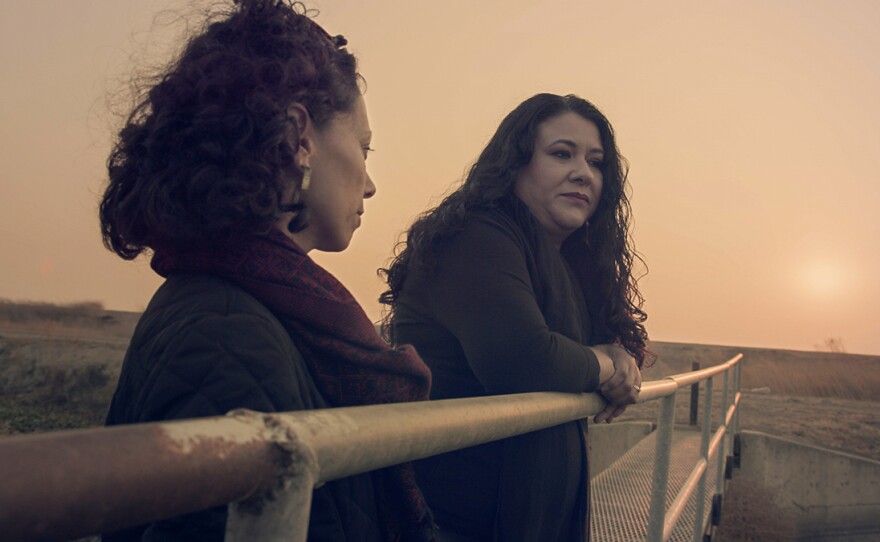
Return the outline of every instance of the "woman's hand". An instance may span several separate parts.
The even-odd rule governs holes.
[[[613,365],[613,372],[610,377],[600,383],[599,391],[608,401],[607,407],[594,418],[595,423],[605,422],[609,423],[624,412],[627,405],[636,403],[641,383],[641,373],[633,357],[621,346],[612,344],[594,345],[592,349],[608,357]]]

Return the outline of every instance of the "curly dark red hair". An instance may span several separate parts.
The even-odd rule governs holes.
[[[338,113],[350,111],[361,91],[356,58],[345,49],[346,41],[340,36],[332,37],[310,18],[302,4],[275,0],[236,0],[233,8],[207,24],[204,30],[190,39],[176,61],[147,88],[122,129],[108,160],[109,181],[99,206],[103,244],[126,260],[158,246],[211,243],[237,232],[266,229],[276,222],[283,210],[296,212],[290,227],[294,232],[304,226],[304,211],[298,196],[302,173],[293,160],[299,144],[299,131],[295,121],[288,117],[288,107],[294,102],[304,105],[315,125],[322,126]],[[295,183],[292,202],[290,198],[291,182]]]

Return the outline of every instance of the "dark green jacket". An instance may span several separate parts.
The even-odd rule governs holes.
[[[114,425],[223,415],[238,407],[264,412],[278,412],[324,408],[328,406],[318,391],[302,357],[285,328],[265,306],[231,282],[221,278],[204,275],[181,275],[171,277],[160,287],[142,316],[129,346],[107,419],[107,425]],[[381,541],[371,475],[363,474],[327,483],[314,491],[308,541]],[[104,542],[143,541],[221,541],[225,533],[226,510],[225,506],[104,536]]]

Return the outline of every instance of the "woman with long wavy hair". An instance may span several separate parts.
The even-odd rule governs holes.
[[[461,186],[411,226],[402,249],[384,272],[389,287],[380,300],[391,308],[384,327],[391,341],[413,344],[433,372],[432,399],[543,391],[600,392],[609,404],[594,420],[608,423],[637,398],[641,383],[640,368],[648,355],[641,297],[631,270],[637,258],[628,235],[629,210],[624,162],[617,149],[611,124],[594,105],[573,95],[540,94],[528,99],[506,116]],[[589,538],[589,500],[586,422],[576,421],[517,437],[437,456],[416,463],[419,483],[432,507],[445,541],[582,541]]]
[[[111,425],[222,415],[239,408],[270,412],[420,400],[427,399],[431,373],[411,347],[389,348],[345,287],[307,256],[311,250],[342,251],[348,246],[364,212],[364,201],[377,190],[364,165],[372,138],[355,58],[345,49],[345,38],[329,36],[300,5],[278,0],[237,0],[229,10],[218,14],[188,42],[177,60],[148,87],[120,133],[108,162],[109,182],[99,207],[104,244],[125,260],[149,253],[153,270],[167,279],[152,298],[133,335],[106,420]],[[329,482],[312,492],[309,541],[435,540],[432,517],[415,483],[411,465],[405,464]],[[222,541],[225,533],[226,506],[103,535],[105,541]]]

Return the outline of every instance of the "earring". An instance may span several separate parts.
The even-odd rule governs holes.
[[[584,240],[586,245],[590,247],[589,228],[589,221],[586,221],[584,225]]]
[[[301,185],[301,191],[305,192],[309,190],[311,178],[311,168],[307,166],[302,166],[303,174]]]

